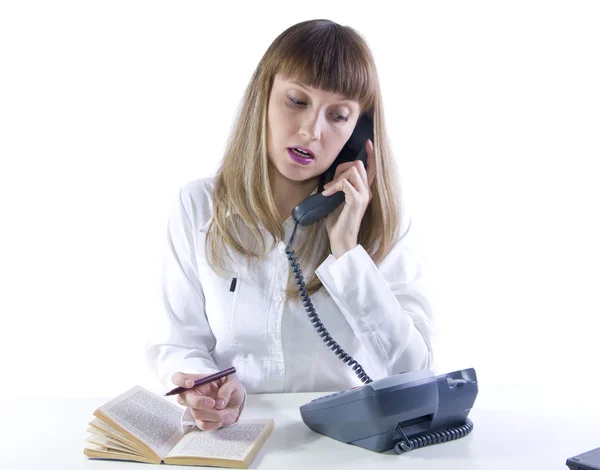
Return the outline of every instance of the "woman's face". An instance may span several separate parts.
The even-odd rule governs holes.
[[[306,86],[291,79],[285,79],[279,74],[275,76],[268,105],[267,140],[267,152],[269,160],[279,174],[292,181],[303,181],[317,177],[329,168],[351,135],[360,114],[360,105],[357,101],[349,100],[343,96]],[[313,155],[303,157],[293,153],[294,146]]]

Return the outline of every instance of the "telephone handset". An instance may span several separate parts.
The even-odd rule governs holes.
[[[473,428],[473,424],[467,417],[478,391],[477,381],[474,369],[466,369],[435,377],[431,371],[413,371],[388,377],[374,381],[367,375],[362,366],[339,346],[329,333],[319,318],[308,294],[300,267],[291,247],[298,225],[307,226],[332,212],[345,200],[345,194],[341,191],[329,196],[322,196],[323,186],[332,180],[339,164],[358,159],[362,160],[366,169],[367,161],[366,142],[369,138],[373,143],[373,121],[365,114],[359,119],[351,136],[332,165],[320,178],[318,192],[308,197],[293,209],[292,216],[296,222],[285,251],[294,274],[302,302],[315,329],[326,345],[347,365],[351,367],[364,385],[314,400],[300,408],[302,418],[306,425],[314,431],[341,441],[379,452],[392,449],[398,454],[424,446],[452,440],[466,436]]]
[[[306,226],[311,224],[335,210],[345,199],[345,194],[341,191],[329,196],[322,196],[323,186],[333,180],[336,169],[339,164],[356,160],[361,160],[366,168],[367,166],[367,157],[366,144],[367,138],[374,142],[373,129],[373,123],[371,119],[367,114],[363,114],[359,119],[352,134],[331,166],[321,177],[319,183],[318,192],[308,197],[293,209],[292,216],[297,223],[302,226]]]

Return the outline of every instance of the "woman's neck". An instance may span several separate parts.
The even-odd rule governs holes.
[[[270,181],[274,200],[282,222],[288,219],[291,215],[292,210],[302,201],[310,195],[316,188],[318,184],[319,178],[317,177],[308,180],[300,181],[289,180],[275,170],[270,173]]]

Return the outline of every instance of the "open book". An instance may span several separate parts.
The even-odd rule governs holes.
[[[136,385],[136,387],[103,405],[93,413],[96,418],[89,423],[91,427],[87,430],[91,435],[85,440],[84,455],[91,458],[138,461],[147,463],[228,467],[233,468],[247,468],[273,429],[274,423],[272,419],[252,420],[239,421],[233,425],[212,431],[202,431],[193,425],[193,418],[190,412]]]

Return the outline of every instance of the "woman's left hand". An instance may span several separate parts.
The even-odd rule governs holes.
[[[345,192],[345,202],[333,211],[326,219],[326,227],[329,237],[333,256],[337,258],[358,245],[358,235],[362,219],[372,198],[371,187],[375,174],[373,143],[369,139],[366,144],[367,154],[367,167],[366,171],[362,161],[358,160],[343,163],[337,166],[333,180],[324,186],[323,195],[329,196],[339,191]]]

